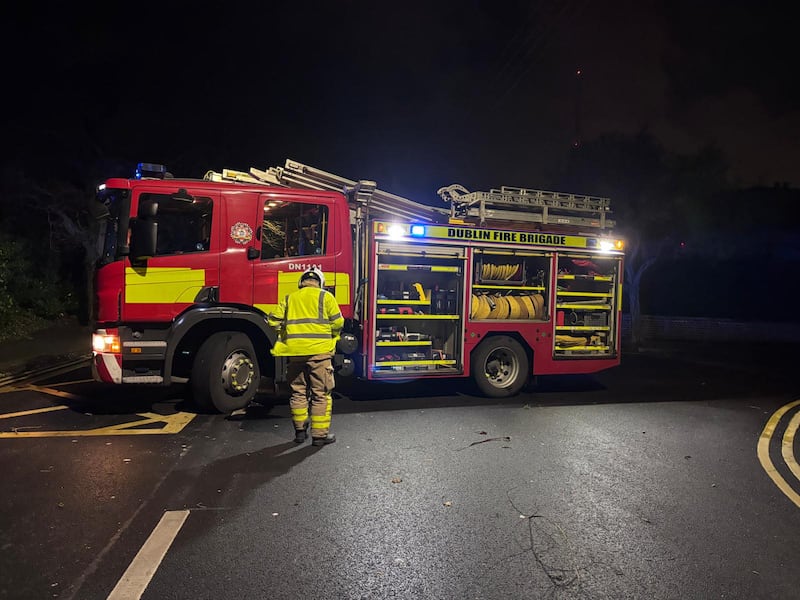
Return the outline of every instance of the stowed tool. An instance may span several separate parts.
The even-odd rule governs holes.
[[[415,282],[411,284],[413,288],[417,291],[420,300],[424,302],[429,301],[426,297],[424,289],[421,283],[417,282]]]

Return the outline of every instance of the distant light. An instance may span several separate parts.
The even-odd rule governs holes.
[[[425,236],[425,226],[421,225],[412,225],[410,229],[410,235],[415,236]]]
[[[395,239],[403,237],[405,233],[404,229],[401,225],[397,224],[393,224],[389,226],[388,231],[389,238],[395,238]]]
[[[106,187],[106,185],[105,183],[98,185],[97,191],[100,192],[105,191]]]

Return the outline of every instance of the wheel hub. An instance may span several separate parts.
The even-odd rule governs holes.
[[[515,381],[519,370],[519,365],[514,353],[507,349],[503,348],[498,348],[491,353],[487,358],[485,364],[485,373],[488,381],[496,387],[500,388],[508,386]]]
[[[254,374],[254,366],[252,361],[247,355],[240,352],[234,352],[224,361],[222,372],[222,379],[223,385],[229,392],[240,393],[246,391],[250,386],[252,382]]]

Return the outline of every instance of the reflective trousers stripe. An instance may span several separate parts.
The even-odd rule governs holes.
[[[305,424],[309,417],[308,410],[307,408],[291,408],[292,419],[295,424],[300,423],[301,427]]]
[[[326,430],[330,427],[332,411],[332,395],[326,394],[326,410],[324,415],[310,415],[310,421],[312,430]],[[291,408],[292,419],[295,429],[303,429],[306,423],[309,419],[309,412],[307,408]]]
[[[331,392],[335,384],[330,353],[311,356],[299,357],[290,357],[287,368],[287,377],[292,393],[289,404],[291,411],[292,420],[296,429],[303,429],[306,423],[310,420],[312,437],[325,437],[331,424],[332,404]]]
[[[314,436],[314,430],[325,430],[325,434],[330,426],[332,410],[332,396],[329,394],[326,395],[326,411],[324,415],[316,415],[312,414],[310,419],[311,421],[312,436],[317,437],[319,436]]]

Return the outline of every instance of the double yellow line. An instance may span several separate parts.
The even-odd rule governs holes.
[[[764,428],[759,438],[757,451],[759,460],[766,473],[783,493],[800,508],[800,495],[783,477],[777,470],[770,457],[769,452],[772,437],[779,422],[789,411],[800,405],[799,399],[782,407],[771,416]],[[781,443],[781,453],[784,461],[795,478],[800,482],[800,467],[794,455],[793,448],[795,435],[800,425],[800,410],[798,410],[790,420],[784,433]]]

